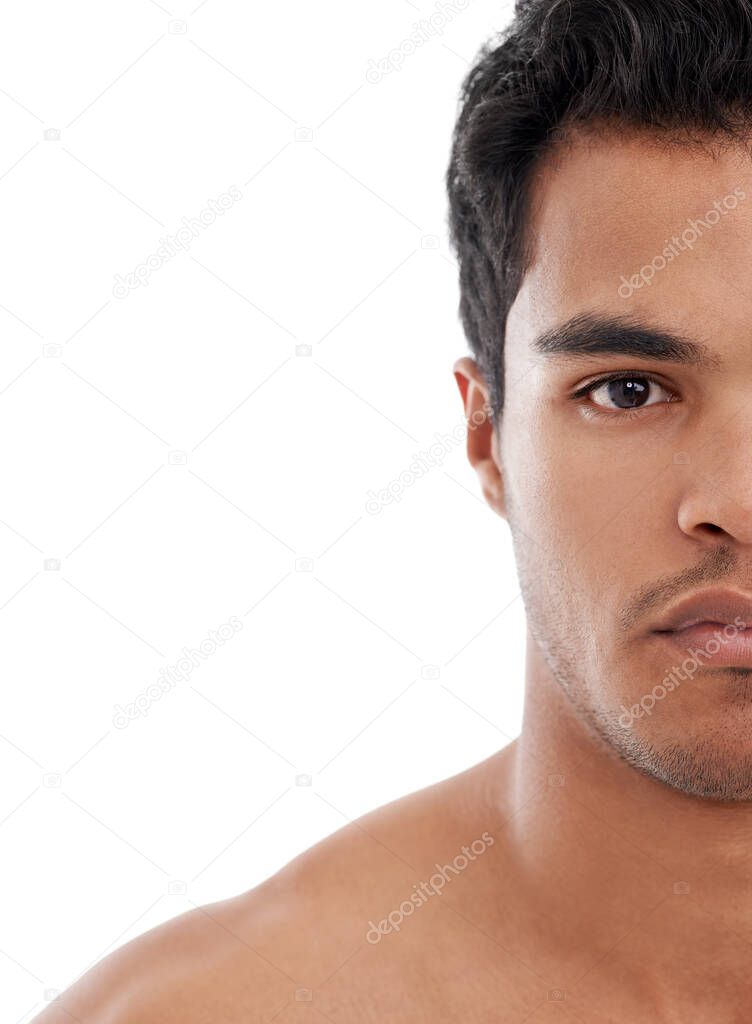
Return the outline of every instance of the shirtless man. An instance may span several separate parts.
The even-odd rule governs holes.
[[[466,80],[448,176],[452,236],[461,267],[462,318],[475,358],[461,358],[454,369],[471,429],[466,446],[486,498],[511,529],[528,623],[525,713],[520,739],[461,774],[377,809],[314,846],[251,891],[176,918],[116,950],[47,1008],[37,1024],[189,1024],[355,1022],[551,1024],[699,1024],[750,1021],[752,981],[752,609],[752,162],[752,0],[526,0],[498,47],[485,50]],[[476,571],[495,572],[493,557]]]

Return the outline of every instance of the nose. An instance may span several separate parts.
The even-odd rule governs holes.
[[[716,546],[720,538],[727,544],[731,539],[739,545],[752,545],[752,418],[742,415],[717,434],[711,434],[712,442],[707,440],[696,453],[687,453],[674,468],[683,470],[684,488],[678,511],[678,525],[685,534],[694,539]]]

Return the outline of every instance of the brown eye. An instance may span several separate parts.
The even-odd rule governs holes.
[[[595,404],[605,408],[623,410],[637,409],[659,403],[671,399],[670,393],[659,383],[649,378],[637,376],[627,376],[602,382],[595,382],[587,388],[591,399]]]

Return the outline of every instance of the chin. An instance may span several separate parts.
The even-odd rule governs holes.
[[[633,734],[622,753],[626,760],[640,771],[682,793],[705,800],[743,802],[752,802],[752,745],[749,732],[737,718],[731,727],[728,721],[717,721],[714,728],[707,728],[693,736],[685,733],[672,739],[664,737],[660,739]]]

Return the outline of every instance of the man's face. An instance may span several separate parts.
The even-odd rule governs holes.
[[[752,162],[739,147],[713,155],[698,149],[661,149],[647,136],[625,134],[605,140],[578,141],[539,168],[533,188],[532,222],[536,256],[509,314],[505,348],[505,401],[499,436],[505,511],[512,531],[530,631],[550,672],[561,683],[582,718],[628,761],[680,790],[706,797],[752,800],[752,658],[725,665],[707,656],[691,658],[676,639],[653,633],[665,613],[683,597],[713,587],[752,595]],[[539,351],[535,339],[581,314],[627,318],[693,342],[706,358],[702,363],[655,357],[649,343],[642,353]],[[616,371],[628,379],[573,399],[584,386]]]

